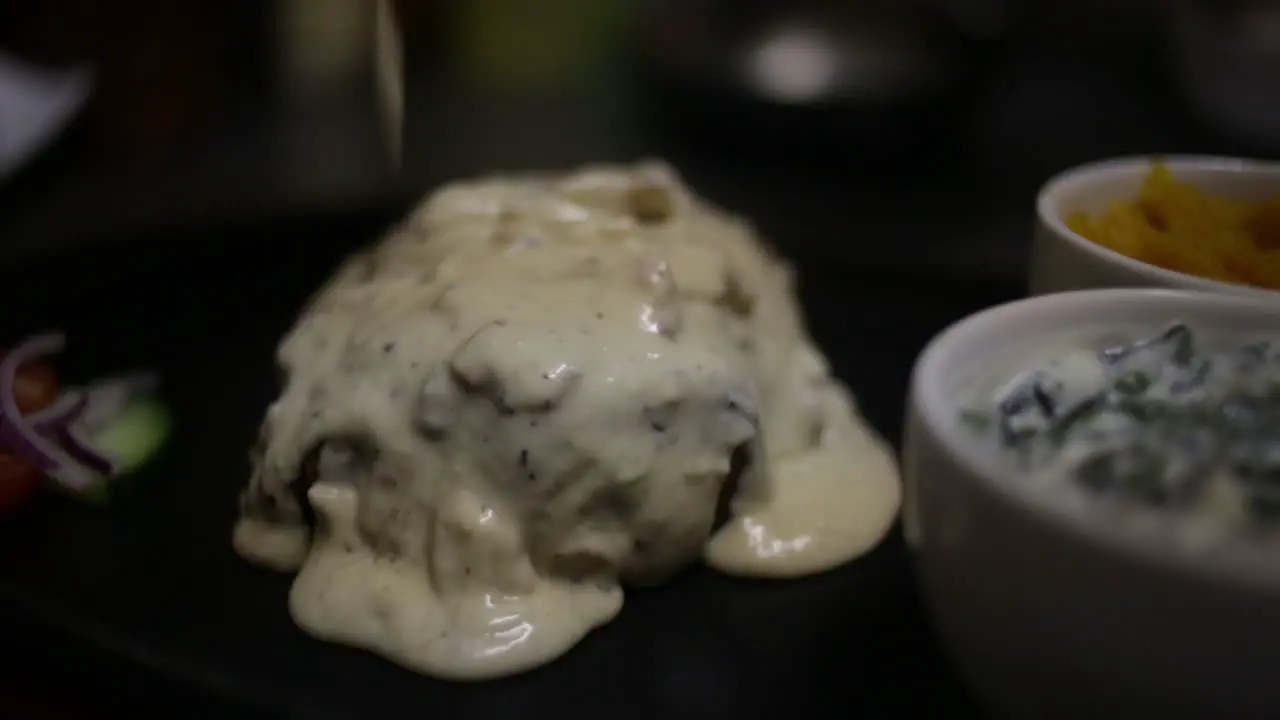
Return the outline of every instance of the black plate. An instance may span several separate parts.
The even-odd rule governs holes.
[[[794,582],[758,583],[730,580],[699,568],[662,589],[630,593],[622,616],[544,670],[481,685],[455,685],[417,677],[370,655],[313,641],[294,628],[285,609],[288,578],[248,566],[228,546],[236,494],[247,477],[247,452],[262,410],[274,391],[273,346],[304,299],[355,241],[375,234],[378,218],[238,230],[236,242],[146,245],[109,256],[88,254],[0,272],[0,297],[9,311],[0,322],[0,340],[56,324],[68,331],[67,361],[81,371],[105,372],[148,363],[161,367],[178,419],[175,441],[162,461],[140,478],[136,493],[106,513],[47,496],[0,524],[0,656],[18,654],[27,665],[66,670],[81,693],[110,689],[184,712],[223,717],[234,712],[316,718],[376,717],[381,711],[450,718],[583,717],[606,713],[628,717],[807,717],[840,707],[864,717],[902,717],[928,712],[968,716],[974,709],[942,659],[920,609],[902,541],[897,534],[870,556],[826,575]],[[857,390],[866,416],[887,436],[897,441],[907,378],[915,355],[933,333],[966,313],[1013,296],[1013,290],[809,266],[799,259],[813,331],[839,373]]]

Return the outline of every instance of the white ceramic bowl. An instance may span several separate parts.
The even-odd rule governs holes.
[[[1169,270],[1136,260],[1091,242],[1068,228],[1064,219],[1074,211],[1098,212],[1112,201],[1135,197],[1155,157],[1131,157],[1102,161],[1072,168],[1052,178],[1042,187],[1037,200],[1037,220],[1030,260],[1029,293],[1035,295],[1082,289],[1117,287],[1166,287],[1225,293],[1280,302],[1280,292],[1216,281]],[[1243,199],[1257,200],[1280,194],[1280,162],[1204,156],[1166,156],[1161,158],[1176,176],[1207,191]]]
[[[1009,716],[1031,718],[1275,718],[1280,711],[1280,542],[1268,548],[1231,535],[1195,552],[1179,519],[1151,514],[1142,522],[1110,523],[1080,494],[1068,503],[1021,478],[958,421],[957,412],[979,383],[998,383],[1019,369],[1092,339],[1147,336],[1180,318],[1210,342],[1280,330],[1280,304],[1219,294],[1153,289],[1117,289],[1064,293],[1021,300],[977,313],[944,330],[923,350],[912,375],[904,449],[904,523],[930,613],[950,655],[981,698]]]

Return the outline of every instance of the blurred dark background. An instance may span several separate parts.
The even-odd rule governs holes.
[[[459,174],[657,155],[672,159],[704,194],[755,218],[782,248],[805,257],[1010,282],[1020,278],[1034,190],[1050,175],[1075,163],[1115,154],[1154,151],[1226,152],[1263,155],[1274,151],[1268,129],[1219,118],[1186,78],[1211,73],[1240,76],[1212,43],[1240,46],[1239,34],[1250,29],[1262,63],[1275,61],[1277,31],[1264,29],[1269,2],[1212,2],[1212,18],[1189,21],[1215,35],[1179,33],[1176,18],[1197,3],[1132,0],[900,0],[732,0],[401,0],[397,6],[406,32],[409,93],[403,174],[391,174],[377,120],[370,69],[372,0],[0,0],[0,51],[56,68],[92,62],[97,80],[89,105],[51,147],[0,186],[0,258],[19,259],[81,246],[141,241],[216,242],[219,232],[259,222],[347,215],[392,216],[439,181]],[[1231,100],[1258,105],[1267,88],[1244,88]],[[1274,95],[1280,80],[1259,70]]]
[[[339,234],[357,245],[439,182],[458,175],[655,156],[671,159],[702,194],[751,217],[803,270],[822,265],[831,284],[844,268],[1012,287],[1021,283],[1036,190],[1050,175],[1080,162],[1118,154],[1189,152],[1273,156],[1280,145],[1280,14],[1273,1],[1117,0],[400,0],[396,7],[405,32],[407,93],[403,167],[393,173],[373,94],[371,0],[0,0],[0,52],[48,69],[93,68],[94,90],[82,112],[16,174],[0,177],[0,268],[76,255],[203,252],[274,243],[305,249],[307,233]],[[61,716],[11,699],[0,682],[0,716],[37,718]],[[287,259],[259,247],[251,257]]]

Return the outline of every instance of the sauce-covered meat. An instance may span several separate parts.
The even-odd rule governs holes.
[[[294,620],[316,637],[364,647],[426,674],[473,679],[512,673],[552,659],[620,611],[623,584],[662,582],[701,557],[728,573],[781,577],[826,570],[871,548],[891,525],[900,500],[896,467],[884,443],[867,429],[804,330],[787,266],[767,252],[747,225],[697,199],[663,164],[593,168],[553,177],[491,179],[450,184],[431,196],[374,248],[350,258],[310,304],[279,348],[285,390],[266,412],[234,540],[240,554],[273,567],[298,570],[290,601]]]

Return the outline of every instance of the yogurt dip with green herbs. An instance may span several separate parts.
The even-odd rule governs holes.
[[[1066,484],[1115,506],[1188,512],[1199,510],[1229,527],[1267,532],[1280,526],[1280,335],[1209,349],[1185,323],[1175,323],[1152,338],[1114,347],[1075,350],[1014,376],[988,399],[962,411],[961,420],[993,442],[1027,472],[1029,479]]]

